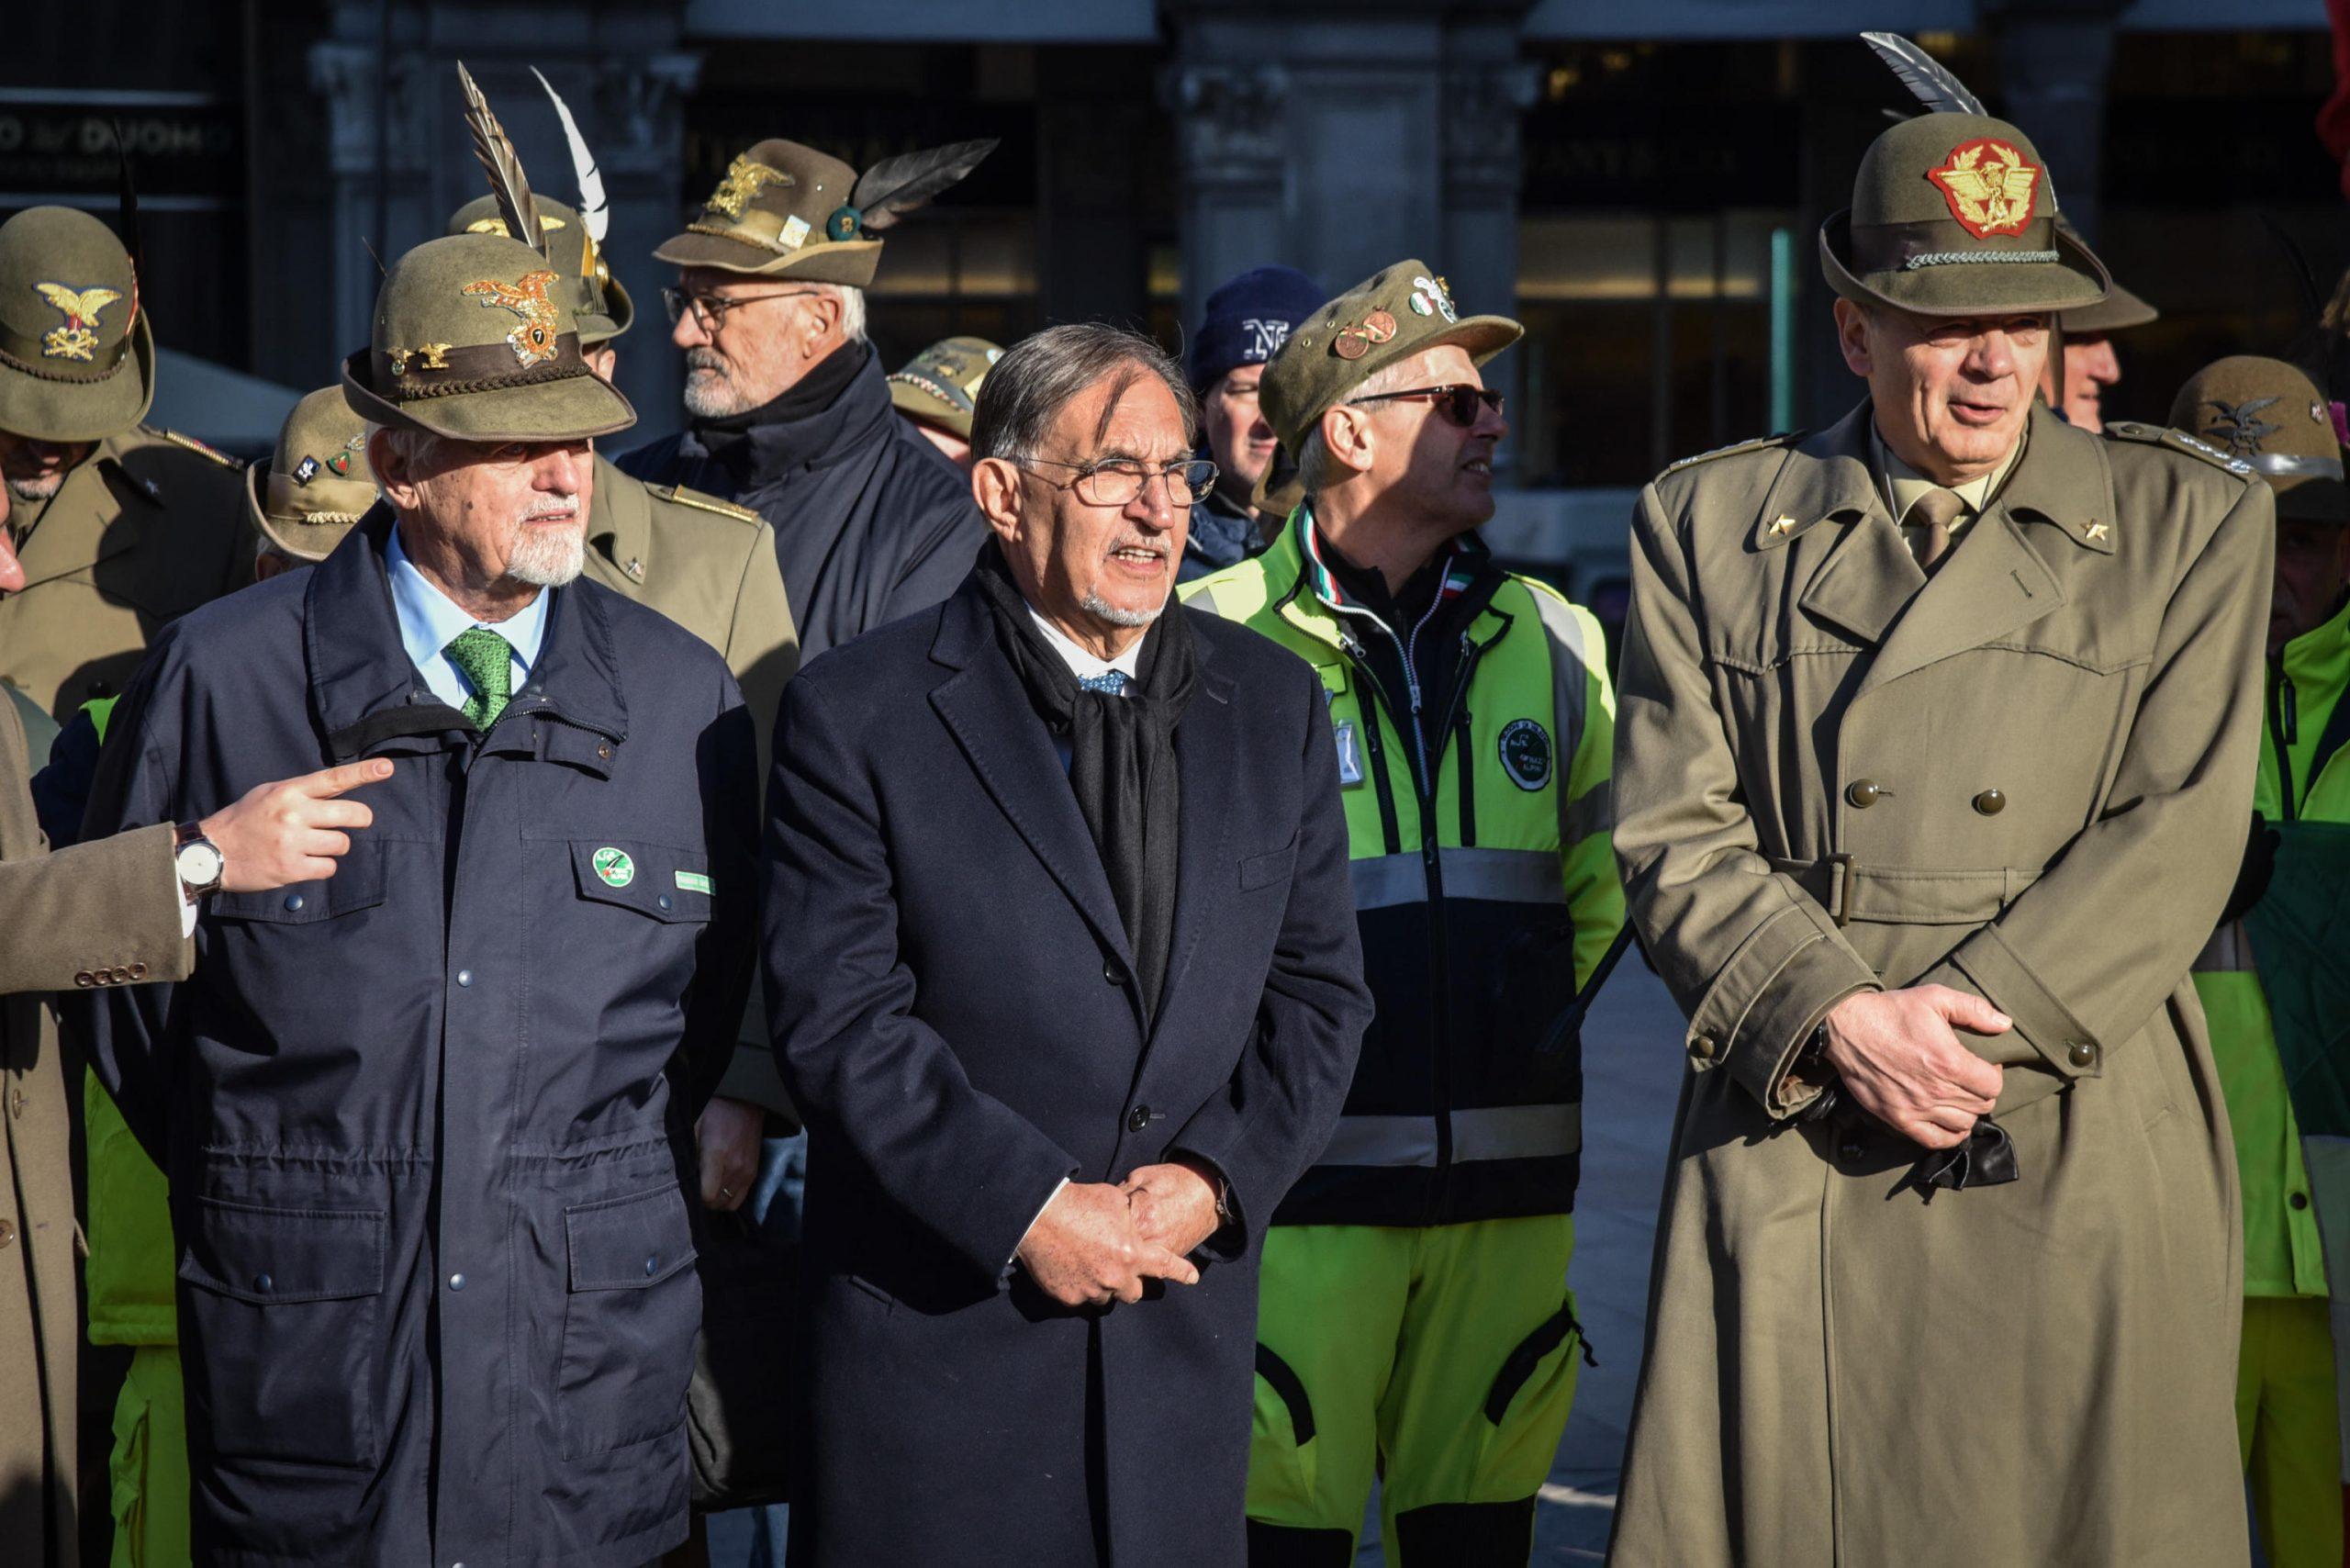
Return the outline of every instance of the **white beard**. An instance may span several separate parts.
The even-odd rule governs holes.
[[[518,532],[507,563],[507,575],[523,583],[550,588],[563,587],[581,576],[585,563],[585,528],[584,523],[560,531],[543,525],[523,524]]]
[[[17,500],[28,502],[41,502],[52,498],[62,487],[64,476],[61,473],[44,478],[22,480],[6,480],[6,487],[10,496]]]
[[[698,419],[725,418],[744,412],[752,406],[741,394],[720,365],[698,366],[693,353],[688,353],[682,399],[688,413]]]
[[[1164,602],[1148,610],[1126,610],[1113,606],[1097,593],[1090,592],[1080,599],[1081,607],[1088,612],[1118,626],[1129,628],[1147,627],[1158,619],[1165,608]]]

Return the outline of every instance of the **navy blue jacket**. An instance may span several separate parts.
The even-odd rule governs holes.
[[[1186,609],[1198,652],[1196,686],[1175,735],[1181,782],[1179,884],[1163,1002],[1146,1038],[1128,941],[1073,791],[973,585],[948,600],[806,666],[785,692],[770,781],[766,979],[780,1066],[811,1135],[805,1226],[808,1439],[795,1450],[792,1565],[1085,1563],[1212,1565],[1241,1562],[1256,1304],[1256,1238],[1334,1126],[1368,1018],[1332,736],[1319,682],[1296,657],[1245,628]],[[1104,1311],[1059,1308],[1009,1261],[1061,1179],[1110,1182],[1179,1151],[1207,1160],[1225,1175],[1238,1219],[1203,1249],[1203,1282]]]
[[[896,413],[877,356],[867,349],[865,364],[829,407],[805,419],[761,423],[714,454],[691,429],[639,446],[615,460],[622,470],[647,482],[684,485],[757,511],[770,522],[804,661],[873,627],[940,602],[963,580],[986,534],[968,478]]]
[[[368,756],[392,758],[394,776],[356,793],[375,813],[330,879],[206,902],[193,979],[85,996],[100,1076],[171,1181],[197,1562],[249,1567],[538,1564],[638,1568],[682,1538],[688,1518],[684,1401],[700,1304],[679,1171],[684,1130],[730,1055],[755,950],[756,783],[748,716],[719,655],[666,620],[586,580],[554,592],[543,649],[528,680],[485,736],[432,695],[401,647],[383,558],[389,515],[379,507],[326,561],[214,602],[168,629],[112,721],[85,825],[89,834],[208,814],[259,783]]]

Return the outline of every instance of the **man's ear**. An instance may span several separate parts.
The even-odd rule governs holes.
[[[1839,297],[1832,305],[1837,330],[1839,346],[1848,368],[1856,375],[1865,377],[1872,373],[1874,358],[1869,340],[1867,313],[1853,301]]]
[[[1016,539],[1019,532],[1024,491],[1017,465],[1010,460],[1000,458],[981,458],[972,465],[971,484],[974,499],[991,530],[1007,543]]]
[[[418,510],[420,496],[415,476],[410,472],[405,443],[394,441],[390,430],[377,429],[369,433],[366,445],[368,462],[384,498],[397,511]]]
[[[1321,418],[1322,436],[1333,458],[1343,467],[1353,473],[1368,472],[1373,465],[1376,440],[1368,410],[1350,405],[1338,405],[1326,410]]]
[[[845,303],[837,294],[822,291],[803,297],[806,325],[802,334],[801,354],[803,358],[812,359],[821,356],[838,335],[845,312]]]

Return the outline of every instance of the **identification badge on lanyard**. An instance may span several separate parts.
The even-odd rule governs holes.
[[[1339,779],[1343,789],[1361,786],[1365,777],[1362,762],[1357,725],[1353,720],[1344,720],[1337,723],[1335,730]]]

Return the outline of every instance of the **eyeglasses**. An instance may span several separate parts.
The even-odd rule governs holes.
[[[811,289],[789,290],[746,297],[722,297],[707,293],[689,293],[666,286],[661,292],[669,322],[674,327],[690,308],[698,328],[712,334],[723,330],[728,311],[748,304],[815,294],[820,291]]]
[[[1219,472],[1215,463],[1197,458],[1154,467],[1133,459],[1114,458],[1089,465],[1024,457],[1013,460],[1024,466],[1035,464],[1077,470],[1074,478],[1059,488],[1074,488],[1080,499],[1091,506],[1118,509],[1132,503],[1154,476],[1163,481],[1170,506],[1186,508],[1214,487]]]
[[[1463,384],[1451,384],[1362,396],[1348,400],[1357,404],[1411,398],[1430,398],[1435,410],[1449,422],[1461,429],[1472,429],[1479,419],[1480,404],[1500,416],[1504,412],[1505,398],[1501,390]]]

